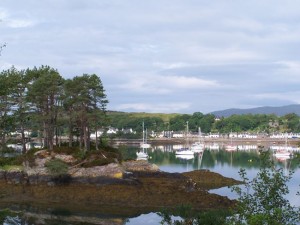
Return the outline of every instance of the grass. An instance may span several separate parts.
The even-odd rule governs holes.
[[[22,171],[23,170],[23,166],[19,165],[3,165],[5,166],[1,166],[0,169],[7,171]]]

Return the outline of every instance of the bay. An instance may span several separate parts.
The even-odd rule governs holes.
[[[218,143],[208,143],[204,152],[195,154],[192,158],[188,159],[183,157],[176,157],[175,151],[183,146],[172,144],[154,145],[145,151],[150,155],[148,161],[157,165],[162,171],[179,173],[201,169],[209,170],[220,174],[224,176],[236,179],[240,179],[238,173],[241,168],[246,168],[247,176],[251,179],[255,177],[259,169],[259,148],[255,145],[242,144],[238,146],[236,151],[226,151],[223,145]],[[12,216],[7,218],[11,220],[14,219],[15,224],[59,224],[63,222],[65,224],[79,224],[84,222],[84,224],[108,224],[137,225],[141,224],[146,225],[156,225],[160,224],[161,219],[156,212],[146,214],[142,214],[130,218],[115,214],[118,209],[114,208],[114,213],[110,213],[107,208],[102,212],[90,213],[77,211],[75,212],[65,211],[61,209],[54,211],[47,206],[42,209],[28,204],[24,207],[16,206],[11,207],[21,211],[26,214],[39,219],[39,223],[34,222],[32,223],[27,219]],[[299,190],[300,178],[299,159],[296,154],[298,150],[296,147],[292,150],[295,154],[291,159],[278,159],[273,156],[274,161],[276,165],[282,167],[287,174],[290,169],[295,171],[293,177],[289,183],[290,194],[287,197],[293,205],[300,206],[299,197],[295,195]],[[132,159],[136,158],[136,153],[139,149],[139,146],[129,145],[121,145],[120,148],[124,155],[124,159]],[[236,197],[230,188],[219,188],[210,192],[236,199]],[[281,146],[272,146],[271,151]],[[12,224],[8,222],[6,224]]]

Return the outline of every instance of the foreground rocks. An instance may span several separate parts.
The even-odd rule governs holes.
[[[159,171],[158,167],[145,161],[129,161],[121,164],[113,163],[103,166],[97,166],[89,168],[84,168],[70,167],[68,173],[64,176],[59,177],[48,174],[44,166],[47,156],[41,158],[36,167],[32,168],[28,167],[23,170],[0,171],[0,193],[1,203],[24,203],[29,202],[37,204],[57,204],[61,207],[86,209],[87,210],[109,207],[111,211],[115,207],[118,214],[122,214],[129,215],[148,212],[165,208],[172,208],[182,205],[190,205],[194,209],[198,210],[207,209],[216,209],[232,207],[235,202],[225,197],[214,194],[210,194],[207,190],[232,185],[240,183],[233,179],[224,177],[218,174],[205,170],[201,170],[185,173],[167,173]],[[73,161],[68,156],[64,158]],[[59,156],[61,160],[64,157]]]

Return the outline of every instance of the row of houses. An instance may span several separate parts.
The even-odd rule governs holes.
[[[291,139],[300,138],[300,133],[275,133],[271,134],[261,133],[254,134],[245,132],[245,133],[232,132],[228,134],[212,133],[205,133],[207,134],[202,133],[200,134],[201,138],[231,138],[252,139],[263,138],[267,137],[277,139],[282,139],[286,138]],[[94,132],[90,134],[91,139],[102,136],[105,132],[109,135],[116,134],[120,132],[124,134],[134,134],[138,133],[131,128],[125,129],[120,129],[112,127],[108,127],[106,130],[102,129],[100,129],[97,133],[97,134]],[[163,131],[158,133],[153,131],[152,131],[148,133],[148,137],[149,136],[153,138],[185,138],[186,136],[186,132],[180,131]],[[190,133],[192,132],[188,133],[188,137],[199,137],[199,133]],[[9,135],[14,136],[21,136],[20,132],[15,131],[17,132],[13,132]],[[30,131],[25,131],[25,137],[30,137],[31,133]]]
[[[291,139],[300,138],[300,133],[272,133],[274,134],[259,133],[255,134],[251,133],[242,133],[232,132],[228,134],[213,133],[201,134],[200,137],[209,139],[209,138],[213,139],[214,138],[230,138],[247,139],[268,138],[282,139],[286,138]],[[157,137],[162,138],[182,138],[186,137],[186,133],[182,132],[167,131],[163,131],[162,133],[157,136]],[[199,137],[199,133],[190,133],[189,132],[188,137]]]

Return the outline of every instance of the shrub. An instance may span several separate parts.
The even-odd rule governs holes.
[[[59,159],[53,159],[49,161],[44,165],[47,167],[48,172],[52,175],[56,176],[63,175],[67,174],[68,170],[68,165],[66,163]]]
[[[18,166],[22,165],[22,159],[21,161],[20,157],[0,157],[0,167],[10,166],[14,165]]]

